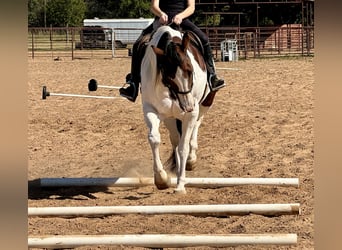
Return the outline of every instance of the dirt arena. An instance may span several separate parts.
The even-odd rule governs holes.
[[[136,188],[66,188],[41,190],[29,187],[28,206],[96,206],[135,205],[272,203],[301,203],[301,214],[269,217],[259,215],[215,217],[204,217],[185,215],[127,215],[96,218],[28,218],[28,236],[83,234],[87,235],[120,234],[179,234],[298,233],[298,244],[294,246],[240,246],[222,249],[314,249],[313,221],[314,187],[313,161],[314,151],[313,112],[314,65],[313,58],[283,58],[281,59],[241,60],[237,62],[217,62],[218,73],[229,84],[217,94],[214,104],[205,117],[199,132],[198,162],[195,170],[187,173],[187,177],[279,177],[300,178],[300,187],[281,187],[251,186],[210,189],[187,188],[187,195],[174,195],[172,188],[161,191],[152,186]],[[47,58],[28,59],[28,146],[28,181],[48,177],[120,177],[152,176],[152,161],[150,148],[147,139],[147,131],[143,118],[140,95],[135,103],[122,99],[111,100],[62,97],[51,96],[42,101],[42,86],[46,85],[49,92],[118,96],[118,90],[102,89],[89,93],[87,85],[90,78],[96,78],[99,84],[121,86],[130,67],[130,57],[110,59],[71,60],[67,58],[57,61]],[[171,152],[166,129],[161,127],[162,138],[161,155],[165,161]],[[141,249],[134,247],[118,247],[98,246],[78,248],[83,249]],[[210,249],[207,247],[197,247],[192,249]]]

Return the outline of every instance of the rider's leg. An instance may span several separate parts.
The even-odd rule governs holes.
[[[209,77],[208,76],[210,86],[212,91],[216,91],[221,88],[225,86],[224,80],[223,79],[219,79],[216,74],[215,69],[214,61],[211,48],[209,43],[203,45],[204,53],[204,58],[206,62],[208,71]]]
[[[204,59],[206,62],[208,74],[208,80],[210,87],[212,91],[215,91],[225,86],[224,80],[218,78],[215,71],[215,67],[211,48],[209,43],[209,39],[207,35],[193,23],[188,19],[184,19],[181,25],[184,30],[190,30],[194,32],[198,37],[200,39],[203,46],[203,50]]]
[[[151,33],[153,30],[153,26],[152,24],[146,28],[142,33],[134,44],[132,50],[131,69],[131,73],[129,73],[126,77],[126,83],[130,85],[126,88],[120,88],[119,91],[121,96],[125,97],[129,100],[133,102],[135,102],[136,99],[139,91],[140,75],[141,64],[143,55],[142,48],[144,46],[143,44],[148,37],[147,35]]]
[[[133,46],[132,52],[131,67],[131,73],[127,74],[126,79],[126,83],[130,85],[129,86],[125,88],[120,88],[119,91],[121,96],[125,97],[129,100],[133,102],[135,102],[136,98],[137,98],[138,94],[140,79],[140,63],[138,53],[138,46],[140,42],[140,39],[138,39]]]

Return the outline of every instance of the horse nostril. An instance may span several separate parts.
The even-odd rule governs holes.
[[[192,112],[193,111],[193,107],[189,107],[189,105],[186,109],[186,112]]]

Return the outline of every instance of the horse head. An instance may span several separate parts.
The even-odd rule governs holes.
[[[152,48],[157,57],[158,68],[161,72],[163,84],[169,89],[171,97],[179,102],[180,108],[185,112],[189,112],[193,111],[195,103],[192,93],[193,85],[193,68],[192,63],[187,51],[190,44],[190,39],[186,32],[182,39],[177,36],[172,37],[167,31],[161,37],[157,47],[152,46]]]

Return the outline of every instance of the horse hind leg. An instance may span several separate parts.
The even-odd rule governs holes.
[[[176,172],[177,170],[177,165],[179,164],[176,164],[177,152],[176,148],[179,143],[179,140],[182,133],[182,123],[180,120],[176,119],[168,119],[168,120],[164,122],[169,131],[171,144],[172,144],[173,152],[167,162],[169,167],[172,171],[172,172]],[[189,171],[193,170],[195,168],[195,164],[197,159],[196,151],[198,147],[197,142],[197,130],[194,135],[191,139],[190,144],[190,151],[189,156],[186,163],[186,170]]]
[[[195,159],[188,159],[186,163],[186,169],[187,171],[191,171],[195,169],[196,165],[196,162],[197,158]]]
[[[197,158],[197,154],[196,154],[198,147],[198,140],[197,142],[198,135],[198,131],[203,118],[202,116],[196,123],[196,124],[191,135],[190,144],[190,150],[188,158],[186,164],[186,169],[187,171],[191,171],[195,169],[196,165]]]
[[[197,156],[196,152],[198,148],[197,139],[197,137],[193,137],[195,138],[191,138],[190,145],[190,150],[189,155],[186,162],[186,169],[187,171],[191,171],[195,169],[197,160]]]
[[[172,152],[169,158],[166,162],[165,167],[169,169],[171,172],[176,173],[178,164],[177,163],[177,146],[178,146],[181,133],[181,121],[178,120],[173,118],[169,118],[164,120],[164,123],[169,132],[169,137],[172,147]]]

